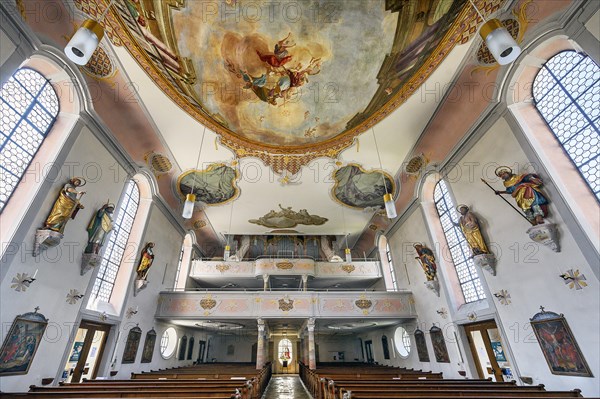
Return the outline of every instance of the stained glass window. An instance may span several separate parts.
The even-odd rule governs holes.
[[[59,102],[56,92],[48,80],[35,70],[28,68],[21,68],[15,72],[12,77],[0,88],[0,211],[1,213],[13,192],[21,180],[43,141],[50,131],[59,112]]]
[[[586,181],[596,198],[600,201],[600,129],[600,67],[588,56],[572,51],[564,51],[554,56],[543,65],[533,82],[533,95],[536,107],[582,176]]]
[[[457,226],[459,217],[447,186],[443,180],[440,180],[435,187],[434,194],[434,200],[439,217],[448,245],[449,252],[456,270],[460,284],[466,303],[474,302],[486,298],[486,297],[472,259],[470,257],[471,253],[470,248],[460,228]]]
[[[105,302],[109,302],[119,268],[126,250],[129,237],[137,211],[139,203],[140,194],[138,186],[133,180],[129,180],[127,184],[116,215],[114,226],[105,249],[92,292],[92,298],[97,298]],[[131,256],[130,249],[127,254]]]
[[[292,358],[292,344],[290,340],[286,338],[284,338],[279,342],[278,349],[279,360],[282,365],[285,360],[287,366],[290,362]]]

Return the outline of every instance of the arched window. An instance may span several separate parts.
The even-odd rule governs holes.
[[[182,264],[184,255],[185,243],[185,241],[182,245],[177,266],[175,278],[174,283],[174,289],[176,289],[178,285],[179,281]]]
[[[378,249],[380,257],[383,277],[386,288],[386,290],[391,291],[398,291],[398,286],[395,271],[392,260],[391,250],[386,237],[383,234],[379,236],[377,243],[378,243]]]
[[[28,68],[21,68],[3,85],[0,91],[0,210],[1,213],[10,197],[22,178],[38,150],[51,129],[59,112],[59,102],[56,92],[48,80],[35,70]]]
[[[284,338],[279,342],[278,349],[278,356],[279,360],[282,365],[286,362],[285,365],[287,366],[291,360],[292,358],[292,344],[290,340],[286,338]]]
[[[92,298],[97,298],[105,302],[109,302],[115,283],[116,277],[124,255],[138,207],[140,198],[140,192],[137,184],[134,180],[129,180],[126,186],[117,211],[113,231],[111,231],[110,238],[106,246],[94,285],[92,292]]]
[[[598,200],[600,200],[600,124],[599,120],[600,112],[600,67],[589,57],[574,51],[565,51],[556,55],[547,61],[539,71],[533,82],[533,95],[536,108],[548,125]]]
[[[487,298],[486,297],[472,259],[470,257],[470,248],[460,229],[457,225],[459,218],[455,209],[455,205],[445,182],[441,179],[436,185],[434,191],[434,201],[448,246],[451,257],[457,273],[463,295],[466,303],[473,302]]]
[[[396,292],[398,289],[397,281],[396,279],[395,272],[392,260],[391,252],[390,248],[389,243],[386,242],[386,256],[387,258],[390,271],[393,288]]]

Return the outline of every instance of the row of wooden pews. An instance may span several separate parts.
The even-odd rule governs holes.
[[[492,382],[491,380],[443,379],[442,374],[385,366],[358,363],[350,365],[347,363],[342,366],[338,365],[323,365],[319,364],[316,370],[311,370],[302,363],[300,367],[300,375],[304,383],[315,399],[392,399],[433,398],[440,399],[459,398],[494,398],[498,399],[519,398],[554,398],[581,397],[580,390],[566,391],[546,391],[543,385],[533,386],[517,386],[515,382]]]
[[[248,363],[211,363],[200,365],[138,373],[132,373],[131,379],[113,380],[85,380],[80,383],[62,383],[58,386],[44,387],[32,385],[29,392],[23,393],[1,394],[2,398],[107,398],[173,398],[206,399],[260,399],[271,377],[271,364],[267,364],[260,370],[256,370],[255,365]]]

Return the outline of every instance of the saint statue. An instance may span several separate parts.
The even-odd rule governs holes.
[[[435,261],[435,257],[431,249],[420,244],[413,244],[418,256],[414,258],[419,260],[428,280],[426,281],[432,281],[435,279],[437,268]]]
[[[80,199],[85,193],[85,191],[77,191],[77,187],[85,186],[86,182],[84,178],[78,177],[74,177],[62,188],[57,199],[54,204],[52,209],[45,222],[44,227],[45,229],[54,231],[63,234],[66,225],[69,219],[74,219],[79,209],[83,209],[85,207],[80,204]]]
[[[472,256],[490,253],[484,240],[482,235],[477,217],[472,213],[467,205],[461,204],[456,207],[457,211],[461,214],[458,225],[461,229],[464,235],[466,240],[470,247],[472,252]]]
[[[515,175],[509,167],[505,166],[500,166],[495,170],[495,174],[502,179],[506,190],[504,191],[495,191],[495,195],[506,194],[510,194],[515,200],[518,206],[524,212],[526,217],[534,225],[544,224],[544,219],[547,214],[547,205],[549,202],[540,189],[543,183],[541,179],[537,174],[529,173],[519,175]]]
[[[152,264],[154,259],[153,248],[155,244],[152,242],[148,242],[144,248],[141,253],[141,259],[136,271],[138,280],[145,280]]]
[[[112,215],[115,208],[114,204],[108,202],[100,208],[90,222],[87,228],[88,236],[88,243],[84,253],[93,254],[99,254],[100,249],[104,244],[109,232],[114,228],[113,224]]]

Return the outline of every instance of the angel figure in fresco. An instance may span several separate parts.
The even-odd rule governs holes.
[[[420,244],[413,244],[418,256],[414,258],[419,260],[428,280],[426,281],[433,281],[436,275],[437,267],[435,261],[435,257],[431,249]]]
[[[290,61],[292,57],[287,50],[287,49],[295,46],[296,44],[290,39],[291,31],[285,38],[278,41],[275,45],[273,54],[262,54],[260,51],[256,50],[257,55],[259,56],[260,60],[268,64],[272,69],[283,67],[283,65]]]
[[[66,184],[62,188],[57,199],[54,204],[52,209],[45,222],[44,227],[46,229],[58,232],[62,234],[69,219],[74,219],[77,213],[80,209],[84,209],[84,206],[80,204],[80,199],[85,193],[85,191],[78,191],[77,188],[85,185],[86,183],[85,179],[78,177],[74,177]]]
[[[141,259],[136,271],[138,280],[145,280],[152,264],[154,259],[153,249],[155,244],[152,242],[148,242],[144,248],[141,253]]]
[[[456,208],[461,215],[458,223],[454,224],[459,226],[465,237],[465,238],[471,249],[473,256],[490,253],[481,232],[478,219],[470,210],[468,206],[460,203]]]
[[[506,190],[504,191],[495,191],[495,195],[509,194],[514,198],[519,208],[523,210],[527,219],[534,225],[543,224],[548,210],[547,206],[549,202],[542,192],[540,188],[543,184],[542,180],[537,174],[529,173],[519,175],[515,175],[510,167],[504,166],[500,166],[495,170],[495,174],[502,179]]]

